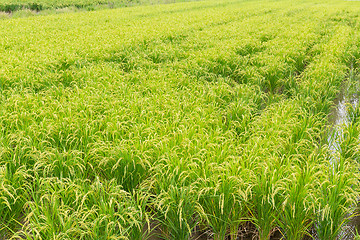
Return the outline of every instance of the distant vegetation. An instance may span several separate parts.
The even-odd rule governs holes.
[[[348,124],[342,125],[335,149],[329,143],[333,129],[329,116],[341,89],[348,83],[357,81],[360,62],[360,2],[330,1],[295,1],[291,0],[269,1],[211,0],[204,1],[117,9],[6,20],[0,21],[0,236],[6,239],[146,239],[150,234],[157,233],[164,239],[187,240],[201,234],[217,240],[238,239],[240,235],[262,240],[272,239],[275,235],[291,240],[301,240],[310,235],[322,240],[346,239],[343,234],[356,231],[349,223],[358,212],[357,206],[359,198],[360,114],[358,107],[349,110]],[[78,4],[85,6],[93,1],[64,1],[38,1],[39,9]],[[358,95],[358,88],[353,88],[354,97]]]
[[[86,9],[91,10],[99,6],[107,6],[110,8],[129,6],[149,4],[167,3],[178,2],[182,2],[187,0],[58,0],[60,1],[54,0],[0,0],[0,11],[7,12],[12,12],[22,10],[43,11],[41,10],[58,9],[72,7],[80,9]]]

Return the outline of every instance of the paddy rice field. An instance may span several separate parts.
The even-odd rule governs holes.
[[[61,239],[125,239],[130,240],[151,239],[184,240],[207,239],[218,240],[259,239],[318,240],[358,239],[360,136],[359,82],[360,48],[360,1],[317,0],[294,1],[288,0],[205,0],[196,1],[15,18],[0,19],[0,239],[54,240]],[[44,2],[52,9],[67,1],[24,1],[0,0],[0,7],[22,2],[21,9]]]

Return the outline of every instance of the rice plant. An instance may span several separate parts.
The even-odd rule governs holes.
[[[211,228],[213,232],[213,239],[225,239],[226,235],[230,235],[232,239],[236,239],[237,231],[242,221],[245,221],[246,211],[246,202],[248,197],[249,191],[240,177],[232,176],[229,170],[224,169],[219,171],[220,173],[210,176],[206,179],[200,179],[198,184],[199,191],[198,202],[199,214]]]

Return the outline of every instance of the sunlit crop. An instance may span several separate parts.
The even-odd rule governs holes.
[[[341,90],[357,81],[360,61],[360,3],[353,1],[272,1],[211,0],[193,2],[146,6],[0,20],[0,239],[146,239],[154,235],[164,239],[181,240],[192,239],[201,234],[215,240],[235,239],[250,226],[251,237],[262,240],[270,239],[275,235],[291,240],[299,240],[311,236],[324,240],[339,239],[357,211],[359,195],[359,140],[360,132],[359,105],[348,105],[349,122],[335,127],[330,116]],[[336,136],[337,149],[331,147],[329,136]],[[352,87],[352,96],[357,96],[358,88]]]

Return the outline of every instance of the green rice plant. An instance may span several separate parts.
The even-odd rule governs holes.
[[[341,132],[342,134],[341,139],[338,139],[339,155],[340,153],[341,158],[346,159],[358,160],[359,158],[358,153],[359,133],[360,135],[359,128],[359,124],[358,117],[359,112],[358,108],[354,109],[350,109],[349,115],[349,121],[348,125],[344,126],[342,126]]]
[[[137,217],[138,222],[131,225],[131,226],[128,231],[127,235],[128,239],[141,239],[145,240],[151,237],[151,228],[152,226],[150,221],[153,219],[153,213],[149,212],[147,208],[150,201],[150,194],[149,194],[145,191],[133,191],[131,194],[131,198],[133,203],[138,211],[138,219]],[[149,230],[144,230],[144,229],[148,229]]]
[[[264,79],[261,81],[263,86],[264,86],[265,91],[273,93],[276,91],[279,91],[280,87],[283,85],[284,79],[287,74],[286,71],[287,73],[286,65],[275,58],[272,58],[273,63],[271,64],[267,64],[263,67],[260,69],[262,75]]]
[[[27,191],[27,185],[32,180],[31,172],[27,169],[25,164],[21,164],[21,159],[26,159],[29,149],[23,146],[26,140],[14,135],[12,136],[7,136],[7,140],[2,139],[6,144],[0,147],[1,164],[0,173],[1,190],[0,191],[0,207],[1,211],[0,226],[0,234],[10,237],[14,231],[16,231],[20,226],[24,213],[24,204],[27,200],[28,196]]]
[[[220,239],[224,239],[230,232],[231,239],[236,239],[236,235],[241,221],[244,221],[246,209],[245,210],[246,201],[248,201],[248,195],[249,189],[246,189],[245,185],[239,176],[233,176],[229,170],[228,171],[225,166],[214,174],[205,179],[199,179],[198,184],[199,192],[198,201],[199,214],[211,228],[214,234],[213,238],[217,240]]]
[[[302,239],[308,232],[308,230],[313,223],[313,212],[314,208],[312,190],[314,186],[314,182],[317,176],[317,170],[312,162],[308,163],[299,164],[295,164],[289,167],[292,174],[285,180],[283,189],[284,191],[285,198],[279,211],[278,223],[280,227],[284,232],[285,239]]]
[[[142,160],[140,156],[136,156],[136,153],[132,152],[128,150],[116,148],[110,148],[110,152],[104,151],[107,147],[98,149],[98,154],[102,152],[104,156],[96,167],[96,171],[102,176],[106,179],[116,179],[118,184],[122,186],[124,190],[130,192],[138,186],[148,175],[148,170],[149,164]]]
[[[251,215],[251,219],[258,228],[259,239],[264,240],[269,239],[277,225],[277,221],[279,217],[279,213],[275,210],[280,207],[284,200],[282,183],[283,183],[285,175],[286,170],[284,165],[279,168],[273,168],[265,163],[262,163],[257,170],[257,173],[255,173],[256,179],[252,185],[252,195],[250,206]]]
[[[340,159],[340,161],[336,163],[334,167],[328,167],[328,170],[324,171],[324,177],[320,179],[323,181],[318,185],[321,191],[319,196],[316,196],[317,211],[316,209],[317,219],[316,228],[319,239],[337,239],[342,227],[348,220],[352,212],[352,209],[356,202],[358,185],[357,176],[354,167],[349,164],[351,164]],[[325,166],[330,166],[324,162]]]
[[[181,159],[177,159],[175,155],[170,163],[164,158],[164,165],[159,163],[156,167],[156,175],[150,180],[145,183],[154,196],[151,205],[154,209],[156,213],[155,218],[160,224],[163,237],[167,239],[189,239],[197,224],[198,220],[196,214],[196,189],[194,186],[193,174],[186,162]]]
[[[130,198],[129,194],[120,189],[114,181],[104,182],[100,182],[98,178],[92,185],[87,181],[74,182],[64,179],[60,181],[57,179],[41,179],[40,190],[43,194],[41,197],[34,195],[34,200],[27,204],[29,211],[27,218],[29,224],[24,227],[23,235],[30,237],[34,237],[38,239],[46,239],[50,236],[61,239],[77,238],[82,239],[107,239],[111,238],[126,239],[136,236],[142,231],[143,223],[141,219],[145,220],[142,211],[136,203]]]
[[[167,239],[183,239],[181,240],[189,239],[194,229],[197,224],[195,213],[195,199],[194,192],[191,186],[177,187],[171,184],[167,191],[164,191],[157,196],[156,206],[158,214],[157,217],[163,228],[163,236]]]
[[[9,171],[5,166],[1,170],[1,181],[0,200],[1,198],[0,207],[1,214],[0,223],[0,231],[1,235],[4,235],[8,237],[7,235],[12,232],[15,227],[18,227],[18,222],[22,213],[22,207],[23,201],[21,198],[21,194],[23,190],[20,185],[19,187],[17,182],[12,183],[11,180],[16,180],[17,177],[10,179],[8,177]],[[22,172],[16,172],[15,175],[20,175]]]

